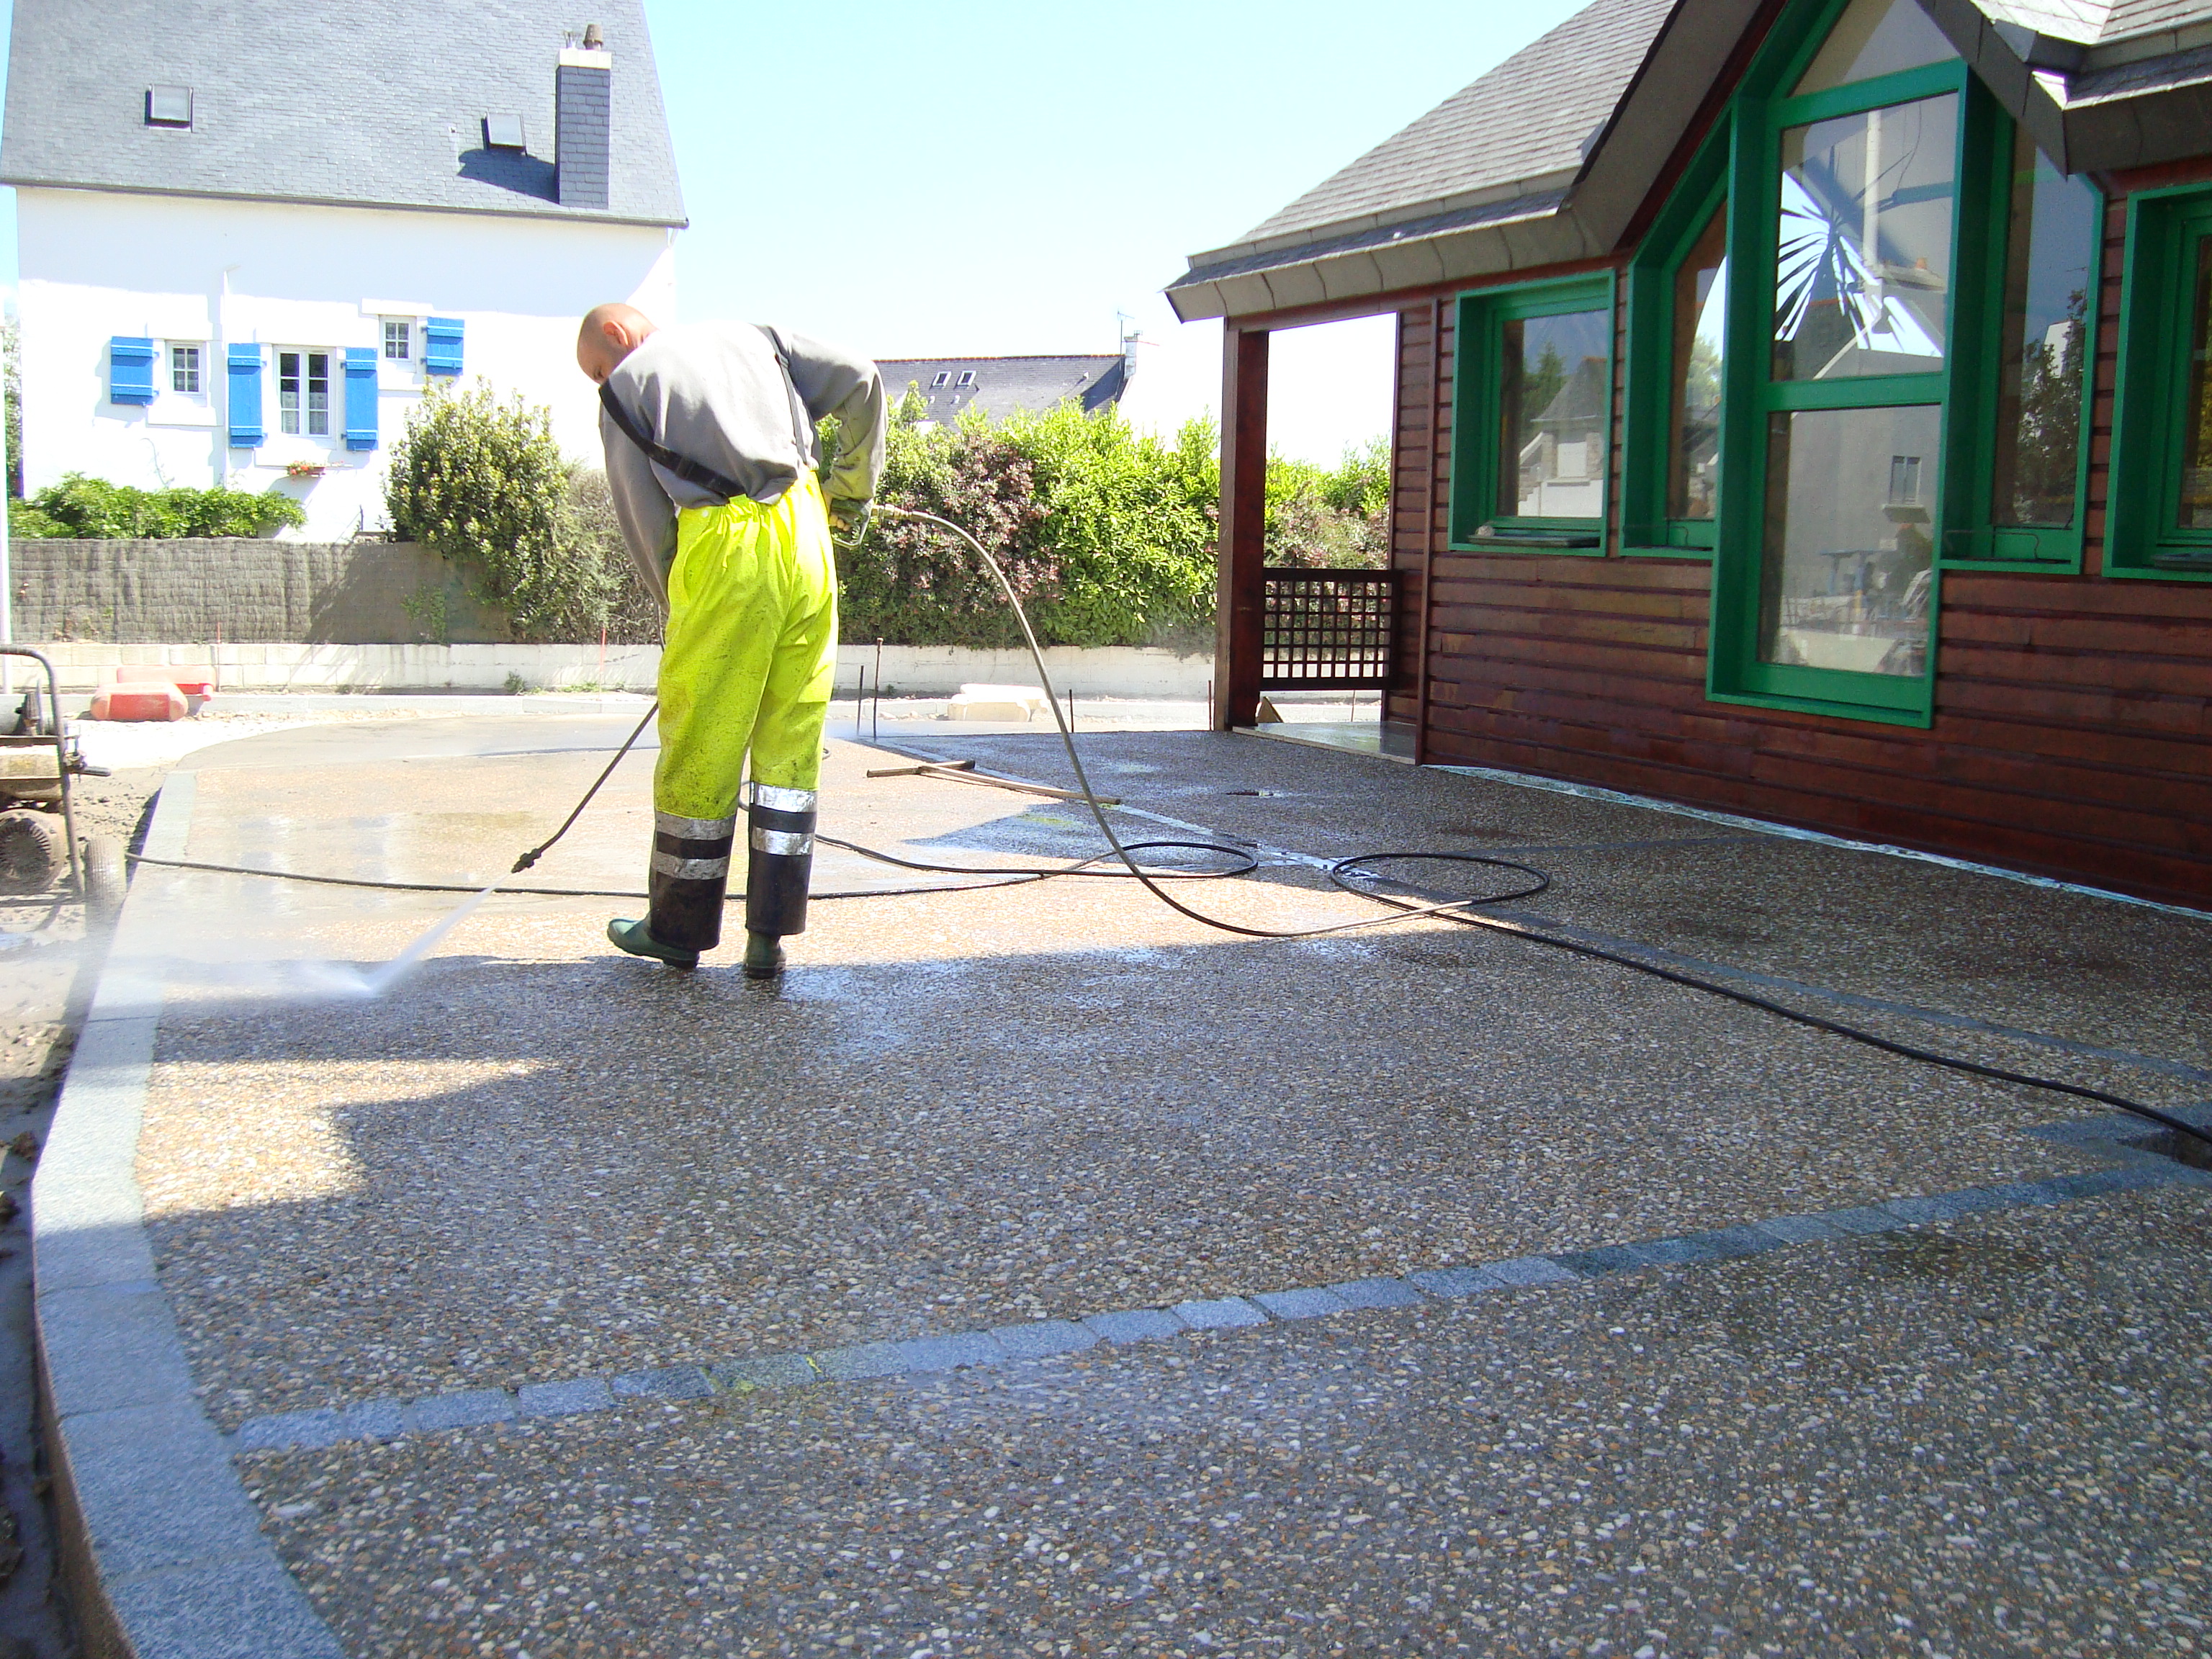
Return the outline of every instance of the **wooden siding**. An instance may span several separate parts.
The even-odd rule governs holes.
[[[2208,164],[2106,183],[2112,199],[2102,283],[2084,576],[1947,571],[1942,580],[1934,725],[1928,730],[1713,702],[1705,693],[1711,569],[1703,561],[1617,556],[1606,557],[1455,552],[1447,547],[1452,307],[1436,327],[1428,294],[1401,295],[1393,564],[1405,574],[1401,684],[1389,697],[1393,719],[1416,718],[1420,677],[1415,647],[1427,606],[1427,759],[1511,769],[1984,861],[2181,903],[2212,908],[2212,584],[2106,579],[2100,573],[2126,190],[2212,174]],[[1620,517],[1618,426],[1611,522]]]

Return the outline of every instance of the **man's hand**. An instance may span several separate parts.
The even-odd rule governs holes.
[[[828,518],[835,538],[842,544],[849,547],[858,545],[865,534],[870,520],[872,503],[866,501],[831,501],[827,505]]]

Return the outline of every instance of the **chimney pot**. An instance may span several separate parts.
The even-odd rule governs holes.
[[[582,43],[584,50],[597,51],[605,49],[604,38],[600,24],[594,22],[586,25]]]

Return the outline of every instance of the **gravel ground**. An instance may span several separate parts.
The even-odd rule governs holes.
[[[1095,882],[821,907],[780,995],[747,985],[727,963],[686,979],[616,957],[598,936],[611,904],[510,906],[474,917],[421,976],[382,1001],[306,1001],[267,994],[281,963],[238,963],[176,992],[164,1026],[139,1168],[162,1275],[219,1423],[328,1404],[965,1329],[1629,1241],[2087,1168],[2093,1156],[2007,1132],[2070,1115],[2045,1097],[1901,1064],[1628,974],[1437,924],[1308,944],[1221,943],[1121,883]],[[192,853],[426,878],[453,860],[482,867],[559,812],[515,786],[530,765],[588,778],[595,753],[475,763],[435,758],[339,769],[203,770]],[[173,890],[176,936],[262,927],[253,950],[369,963],[395,955],[450,901],[189,878]],[[842,816],[981,852],[1051,846],[1066,809],[941,781],[861,779],[873,757],[839,745],[832,769]],[[620,773],[599,836],[548,858],[545,878],[622,882],[644,838],[643,766]],[[1289,879],[1185,890],[1262,926],[1364,914],[1304,872]]]
[[[1263,1330],[1206,1334],[993,1373],[722,1397],[705,1403],[240,1460],[288,1563],[357,1655],[1106,1655],[1465,1653],[1491,1656],[2074,1656],[2202,1654],[2212,1594],[2201,1522],[2212,1497],[2212,1293],[2203,1272],[2212,1223],[2202,1193],[2166,1192],[1825,1246],[1759,1260]]]
[[[1228,941],[1107,880],[821,904],[781,988],[749,986],[724,959],[684,976],[616,956],[599,935],[616,902],[499,897],[465,921],[417,975],[380,1000],[345,994],[451,908],[453,898],[143,872],[137,901],[174,946],[139,1169],[161,1276],[217,1423],[295,1409],[946,1332],[1627,1241],[2087,1168],[2098,1156],[2017,1132],[2081,1113],[2063,1100],[1904,1062],[1628,972],[1435,921],[1304,944]],[[2076,1204],[1706,1267],[1114,1349],[1001,1371],[755,1395],[240,1460],[288,1559],[358,1654],[965,1653],[2000,1654],[2201,1651],[2208,1285],[2204,1195],[2172,1192]],[[1863,854],[1733,837],[1697,821],[1254,740],[1188,733],[1095,738],[1099,782],[1147,810],[1312,853],[1395,844],[1537,848],[1560,883],[1528,908],[1695,954],[2187,1061],[2204,1051],[2187,976],[2094,968],[2201,959],[2204,923]],[[613,713],[262,736],[201,758],[191,855],[410,881],[499,870],[556,821],[635,719]],[[940,780],[864,777],[895,758],[833,744],[824,829],[970,864],[1089,852],[1077,808]],[[530,880],[633,889],[649,812],[642,755]],[[2207,1092],[2189,1077],[1873,1014],[1886,1030],[2182,1104]],[[1309,868],[1270,866],[1257,879],[1180,890],[1211,912],[1278,927],[1367,914]],[[1010,771],[1053,775],[1036,738],[965,739]],[[2018,972],[1968,972],[1987,928],[2002,927]],[[918,880],[839,855],[818,884]]]
[[[1747,833],[1693,817],[1437,771],[1397,770],[1375,788],[1370,763],[1305,746],[1233,734],[1124,734],[1088,738],[1099,779],[1135,806],[1207,823],[1269,844],[1331,858],[1378,847],[1431,847],[1506,854],[1522,848],[1556,878],[1553,891],[1520,908],[1698,957],[1863,995],[1939,1006],[1990,1020],[2212,1067],[2212,982],[2166,970],[2170,962],[2212,958],[2212,921],[2046,889],[1907,859],[1871,856],[1814,842]],[[1073,783],[1057,739],[1041,734],[915,738],[937,752],[1064,787]]]

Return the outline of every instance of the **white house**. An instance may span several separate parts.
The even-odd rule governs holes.
[[[641,0],[596,0],[577,18],[544,0],[404,1],[358,9],[198,0],[15,0],[0,179],[18,190],[24,487],[32,492],[73,471],[149,488],[218,483],[292,494],[307,507],[307,537],[325,540],[381,526],[387,450],[432,380],[476,380],[551,408],[560,443],[580,459],[599,454],[593,392],[573,363],[575,320],[593,302],[618,298],[673,316],[673,237],[686,222]]]

